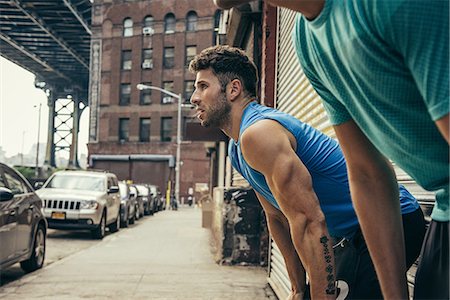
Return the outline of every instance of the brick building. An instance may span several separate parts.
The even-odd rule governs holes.
[[[192,57],[201,50],[214,44],[217,36],[220,15],[211,1],[163,0],[129,1],[121,0],[97,0],[93,2],[92,23],[90,96],[90,125],[88,146],[90,167],[109,170],[116,173],[120,179],[129,179],[138,182],[158,184],[164,192],[169,181],[174,182],[176,151],[178,100],[154,90],[138,90],[135,85],[142,83],[162,88],[183,96],[187,103],[193,90],[195,76],[188,71],[187,66]],[[217,131],[203,129],[193,117],[193,111],[188,108],[182,108],[182,126],[180,195],[184,197],[190,187],[210,185],[214,182],[215,151],[218,141],[224,137]]]

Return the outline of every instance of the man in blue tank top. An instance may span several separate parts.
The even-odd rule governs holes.
[[[196,74],[195,89],[190,101],[197,106],[197,115],[202,125],[218,127],[231,138],[229,146],[229,156],[233,166],[253,187],[266,213],[269,230],[280,249],[285,260],[292,287],[291,299],[301,299],[309,297],[305,283],[305,272],[309,275],[311,296],[315,298],[336,298],[336,285],[340,289],[340,299],[382,298],[381,290],[361,232],[351,199],[345,159],[337,142],[313,128],[291,116],[273,109],[255,103],[258,78],[256,68],[242,50],[227,46],[217,46],[203,50],[190,64],[190,70]],[[400,203],[405,234],[407,265],[411,266],[418,256],[425,231],[423,215],[416,200],[404,187],[400,186]]]

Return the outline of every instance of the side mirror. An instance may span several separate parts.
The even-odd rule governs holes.
[[[42,186],[45,184],[42,182],[35,182],[34,187],[36,190],[42,188]]]
[[[3,187],[0,187],[0,201],[7,201],[11,200],[14,196],[12,192],[8,189]]]
[[[108,191],[109,195],[111,193],[115,193],[119,192],[119,187],[117,186],[111,186]]]

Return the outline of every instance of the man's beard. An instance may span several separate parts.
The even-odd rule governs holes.
[[[215,105],[210,107],[205,113],[207,119],[201,121],[201,125],[205,127],[215,127],[222,128],[230,119],[231,105],[227,101],[225,93],[220,93],[217,101]]]

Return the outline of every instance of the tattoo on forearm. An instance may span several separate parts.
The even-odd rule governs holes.
[[[332,258],[329,247],[328,246],[328,242],[329,240],[327,236],[324,236],[320,238],[320,243],[322,244],[323,248],[323,252],[326,264],[327,264],[326,269],[325,269],[328,275],[327,276],[327,280],[328,282],[326,290],[326,294],[332,295],[335,294],[335,282],[333,269],[332,262]]]

